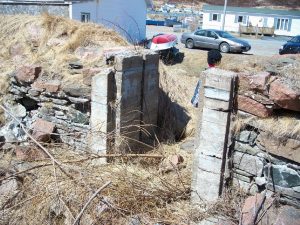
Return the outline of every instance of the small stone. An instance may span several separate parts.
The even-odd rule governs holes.
[[[22,105],[18,103],[19,104],[16,104],[10,107],[10,110],[13,115],[18,118],[24,118],[26,115],[26,108]]]
[[[67,100],[59,99],[52,99],[52,101],[54,104],[63,105],[67,105],[68,103],[68,101]]]
[[[37,78],[40,74],[42,70],[43,69],[39,66],[22,66],[16,71],[16,75],[15,76],[17,81],[22,84],[23,83],[33,83]]]
[[[67,94],[71,96],[78,97],[89,97],[90,99],[91,93],[91,87],[89,87],[81,85],[70,85],[63,87],[63,91]]]
[[[37,119],[33,125],[33,132],[32,136],[38,141],[43,142],[48,142],[50,139],[50,137],[54,130],[55,126],[53,123],[41,119]]]
[[[31,86],[33,89],[40,90],[45,90],[46,92],[55,93],[59,91],[61,83],[59,80],[52,80],[48,81],[38,81],[34,82]]]
[[[39,96],[41,92],[42,91],[32,89],[31,88],[28,92],[29,95],[35,97]]]
[[[69,112],[67,115],[71,122],[73,123],[84,124],[88,124],[89,122],[89,116],[85,114],[80,112],[80,111],[73,109],[72,110],[70,107]]]
[[[81,103],[85,103],[89,101],[89,99],[82,98],[68,97],[68,98],[70,101],[71,102],[76,104]]]
[[[257,133],[253,131],[249,131],[245,130],[241,132],[240,132],[238,136],[238,139],[240,142],[253,144],[257,136]]]
[[[75,62],[70,62],[69,65],[71,69],[82,69],[83,67],[82,63],[79,61],[73,61]]]
[[[267,182],[265,177],[255,177],[255,183],[259,186],[264,186]]]

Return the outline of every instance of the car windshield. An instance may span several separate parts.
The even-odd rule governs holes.
[[[217,33],[220,37],[225,38],[235,38],[233,36],[226,32],[222,31],[215,31],[215,33]]]
[[[294,37],[290,40],[289,41],[289,42],[300,43],[300,36],[296,36]]]

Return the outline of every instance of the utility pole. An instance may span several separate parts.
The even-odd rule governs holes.
[[[224,5],[223,17],[222,24],[222,31],[224,31],[225,21],[226,14],[227,4],[227,0],[225,0]]]

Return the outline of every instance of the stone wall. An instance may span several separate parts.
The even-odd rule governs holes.
[[[239,132],[235,139],[233,156],[232,160],[233,184],[238,187],[251,194],[254,194],[267,189],[270,195],[274,192],[279,193],[282,202],[294,205],[300,207],[300,153],[300,140],[286,137],[279,137],[266,131],[258,129],[252,126],[248,125],[247,128]]]
[[[295,206],[300,207],[300,138],[298,128],[300,122],[298,117],[300,109],[300,89],[295,80],[283,75],[280,76],[273,72],[262,72],[258,73],[242,73],[238,75],[239,79],[237,95],[236,113],[232,120],[242,119],[242,129],[233,137],[232,156],[229,160],[232,171],[232,180],[234,185],[241,188],[248,193],[253,194],[267,190],[270,196],[273,193],[279,193],[281,201]],[[264,120],[261,118],[270,118]]]
[[[118,152],[140,151],[142,142],[153,143],[155,130],[157,124],[159,81],[158,64],[159,58],[157,54],[146,51],[142,53],[131,51],[126,51],[113,56],[112,67],[106,68],[88,69],[89,79],[84,79],[84,84],[77,82],[65,84],[59,75],[50,78],[41,66],[21,66],[11,75],[10,82],[9,94],[4,97],[4,106],[30,130],[36,139],[42,139],[47,142],[52,141],[65,143],[81,150],[91,151],[95,153]],[[6,141],[21,141],[27,138],[17,122],[7,115],[7,123],[0,131],[0,136],[4,136]],[[83,70],[81,64],[71,63],[69,68],[78,74]],[[147,135],[143,132],[143,125],[146,125]]]
[[[7,14],[11,15],[22,14],[39,15],[43,13],[47,13],[59,16],[61,16],[69,18],[69,5],[63,4],[39,4],[41,5],[36,4],[8,3],[1,3],[0,6],[0,13],[3,14]]]

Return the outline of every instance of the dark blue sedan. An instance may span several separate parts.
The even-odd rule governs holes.
[[[288,41],[284,45],[283,44],[279,50],[279,53],[280,55],[285,54],[296,54],[300,53],[300,35],[294,37]]]

